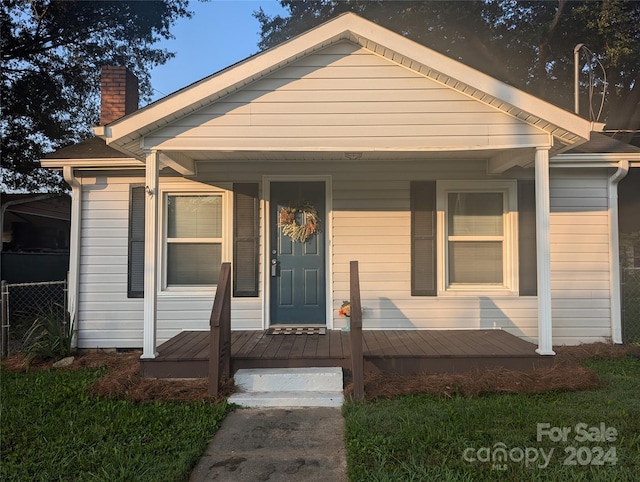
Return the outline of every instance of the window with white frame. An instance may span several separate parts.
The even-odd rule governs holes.
[[[441,271],[441,290],[449,291],[462,290],[513,290],[517,275],[514,271],[516,265],[515,261],[514,216],[517,201],[515,184],[507,181],[482,183],[452,182],[438,183],[439,190],[438,200],[443,223],[440,252],[444,255]]]
[[[221,194],[166,194],[166,216],[165,283],[167,287],[184,286],[211,286],[217,284],[222,257],[223,229],[223,200]]]

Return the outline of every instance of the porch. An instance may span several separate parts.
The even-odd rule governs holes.
[[[536,346],[502,330],[455,330],[447,331],[425,330],[362,330],[364,370],[403,374],[413,374],[422,372],[439,373],[458,373],[477,369],[504,368],[515,370],[531,370],[548,366],[553,363],[553,357],[541,356],[535,353]],[[256,368],[305,367],[339,367],[351,371],[351,333],[328,329],[325,334],[270,334],[266,331],[231,331],[231,375],[239,369]],[[157,358],[140,360],[142,375],[146,377],[167,378],[206,378],[208,374],[210,333],[206,331],[184,331],[159,346]]]

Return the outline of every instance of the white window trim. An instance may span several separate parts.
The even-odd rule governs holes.
[[[518,239],[517,216],[517,180],[490,180],[488,181],[440,181],[436,182],[437,238],[437,272],[438,296],[476,296],[501,295],[518,296]],[[502,285],[457,284],[450,287],[448,280],[448,244],[447,239],[448,229],[447,208],[448,196],[449,192],[502,192],[504,196],[504,234],[496,239],[504,239],[503,281]],[[483,240],[491,237],[482,237]]]
[[[167,280],[168,252],[167,246],[169,242],[181,242],[179,238],[168,238],[168,196],[195,196],[218,195],[222,197],[222,238],[197,238],[189,239],[188,243],[207,242],[221,242],[221,262],[231,261],[232,217],[232,203],[228,190],[216,189],[206,185],[196,186],[191,185],[187,187],[183,185],[177,184],[160,187],[160,206],[162,229],[162,235],[159,250],[160,263],[161,269],[158,274],[160,283],[160,293],[165,297],[178,296],[182,297],[188,295],[209,297],[217,290],[217,284],[207,285],[194,285],[168,286]]]

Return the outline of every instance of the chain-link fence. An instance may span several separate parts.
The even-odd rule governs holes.
[[[21,352],[25,347],[25,335],[39,315],[45,314],[59,316],[60,320],[67,320],[67,281],[60,281],[8,284],[2,281],[2,356]]]
[[[622,334],[624,343],[640,343],[640,267],[628,267],[622,269]]]

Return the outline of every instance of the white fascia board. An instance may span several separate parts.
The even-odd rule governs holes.
[[[486,94],[491,100],[497,99],[535,116],[547,120],[549,124],[575,134],[586,141],[593,130],[602,130],[603,125],[594,123],[504,83],[405,37],[349,12],[327,22],[267,51],[258,54],[185,88],[106,126],[94,130],[95,134],[115,146],[118,141],[136,132],[139,137],[164,125],[246,85],[296,59],[341,40],[352,40],[381,56],[420,73],[420,69],[410,67],[415,63],[442,74],[446,79],[440,80],[443,84],[455,89],[458,83],[462,92],[466,86]],[[470,96],[481,102],[479,98]]]
[[[533,148],[548,147],[548,144],[541,144],[528,143],[515,146],[513,144],[475,145],[466,146],[462,145],[418,146],[409,146],[371,147],[364,145],[324,146],[326,145],[282,146],[258,145],[247,147],[240,144],[220,147],[205,137],[196,141],[190,140],[188,145],[172,146],[166,149],[172,151],[178,150],[183,153],[204,151],[219,152],[262,152],[267,153],[290,152],[390,152],[446,152],[477,151]],[[157,150],[162,152],[163,145],[145,144],[140,149],[147,150]]]
[[[40,162],[42,167],[53,169],[63,169],[64,167],[83,168],[130,168],[128,167],[144,168],[144,162],[134,158],[100,158],[98,159],[42,159]]]
[[[631,167],[640,167],[640,153],[576,153],[574,154],[560,154],[550,159],[550,167],[559,168],[573,168],[588,167],[617,168],[620,161],[629,161]]]

